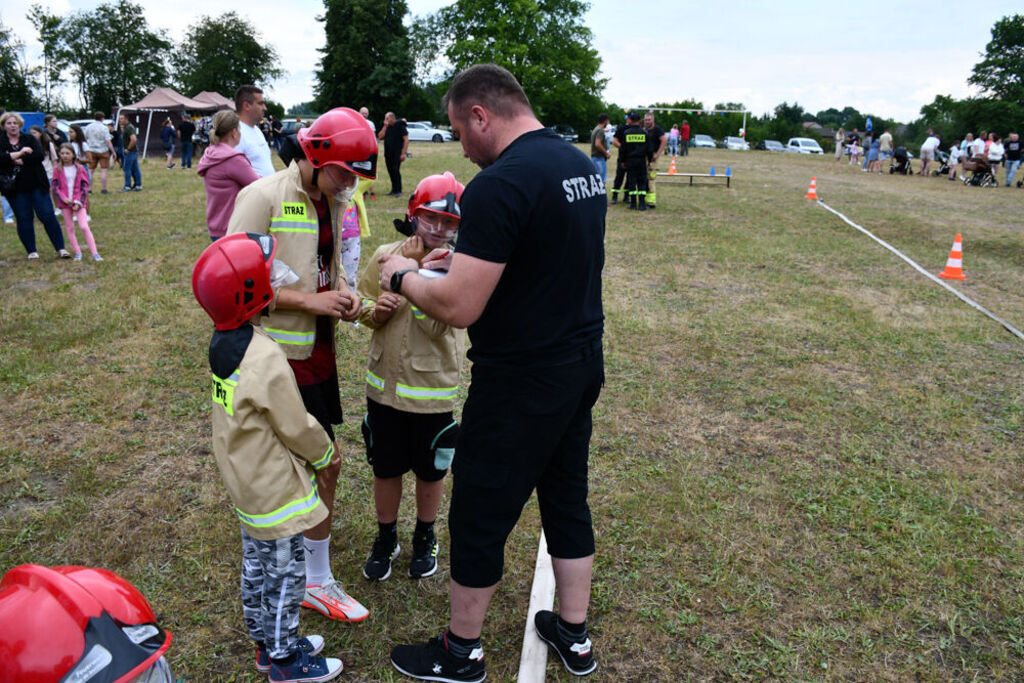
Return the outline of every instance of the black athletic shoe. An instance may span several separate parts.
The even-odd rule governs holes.
[[[574,643],[563,640],[558,634],[558,617],[554,612],[547,610],[541,610],[535,614],[535,626],[539,637],[543,640],[558,654],[567,670],[577,676],[584,676],[596,670],[597,664],[593,656],[591,642],[588,636],[582,643]]]
[[[413,538],[413,555],[409,569],[409,577],[414,578],[423,578],[433,575],[438,569],[437,557],[439,548],[434,532],[430,531],[426,536]]]
[[[475,648],[467,658],[454,657],[449,651],[446,642],[446,632],[420,645],[400,645],[393,648],[390,656],[393,666],[404,675],[423,680],[457,683],[478,683],[486,678],[483,648]]]
[[[378,534],[363,570],[364,577],[370,580],[384,581],[390,576],[392,568],[392,562],[399,554],[401,550],[396,538],[389,541]]]

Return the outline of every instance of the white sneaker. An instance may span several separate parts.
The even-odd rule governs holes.
[[[329,618],[345,622],[358,622],[364,620],[369,614],[367,608],[346,593],[340,583],[332,580],[322,586],[312,585],[306,585],[302,606],[319,611]]]

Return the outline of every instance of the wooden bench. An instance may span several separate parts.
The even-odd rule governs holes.
[[[680,179],[680,183],[667,183],[670,184],[682,184],[681,179],[688,178],[689,180],[688,184],[692,186],[694,183],[694,178],[707,179],[714,181],[724,180],[727,187],[731,187],[731,175],[719,174],[685,173],[678,173],[672,174],[665,172],[657,172],[658,182],[663,182],[663,179],[669,179],[676,178]]]

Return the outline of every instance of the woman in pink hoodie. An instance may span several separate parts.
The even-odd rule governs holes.
[[[246,156],[236,148],[241,139],[238,115],[232,111],[224,110],[214,115],[209,135],[211,144],[205,151],[199,163],[197,173],[203,178],[207,201],[206,214],[209,234],[213,242],[224,235],[233,210],[236,197],[242,188],[259,179]]]

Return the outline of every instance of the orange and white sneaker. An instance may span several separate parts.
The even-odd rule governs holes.
[[[338,582],[332,580],[322,585],[306,585],[302,606],[308,608],[316,610],[331,619],[346,622],[359,622],[365,619],[369,614],[368,609],[349,595],[345,591]]]

